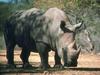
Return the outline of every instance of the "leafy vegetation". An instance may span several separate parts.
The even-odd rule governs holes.
[[[100,22],[100,0],[20,0],[22,2],[19,2],[19,0],[10,0],[12,1],[8,3],[0,3],[0,10],[3,10],[1,11],[0,12],[0,32],[2,32],[2,26],[7,17],[13,12],[20,10],[27,9],[34,7],[39,8],[45,11],[46,10],[49,8],[53,7],[57,7],[65,11],[66,13],[67,14],[71,16],[69,16],[72,21],[73,25],[74,24],[80,21],[80,20],[83,21],[85,27],[89,32],[90,33],[92,34],[90,35],[96,48],[94,49],[100,50],[100,41],[98,41],[98,40],[100,36],[100,24],[99,26]],[[84,27],[83,28],[84,30]]]

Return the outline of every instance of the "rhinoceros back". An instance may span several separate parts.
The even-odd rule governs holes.
[[[32,49],[35,48],[35,43],[34,38],[31,37],[30,34],[31,29],[34,29],[31,27],[36,27],[32,25],[37,25],[34,23],[37,18],[43,14],[43,12],[36,8],[31,8],[33,9],[26,10],[22,10],[14,13],[9,17],[4,26],[4,32],[5,38],[7,42],[12,41],[17,44],[21,47],[25,46]]]

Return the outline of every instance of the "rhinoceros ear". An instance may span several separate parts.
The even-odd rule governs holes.
[[[73,26],[68,28],[69,30],[74,31],[78,28],[80,28],[82,25],[82,23],[80,23],[73,25]]]
[[[78,28],[80,28],[82,25],[82,23],[79,23],[74,25],[75,29]]]
[[[83,23],[79,23],[68,27],[69,30],[74,31],[78,28],[80,28],[82,24]]]
[[[65,22],[63,21],[61,21],[60,27],[63,31],[65,27]]]
[[[66,27],[66,25],[65,21],[61,21],[60,28],[65,32],[70,32],[70,29]]]

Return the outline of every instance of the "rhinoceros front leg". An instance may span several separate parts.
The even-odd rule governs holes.
[[[62,64],[61,63],[61,58],[59,56],[57,51],[55,51],[55,57],[54,55],[55,63],[54,67],[57,68],[63,68]]]
[[[28,59],[30,54],[30,50],[26,48],[23,48],[21,53],[20,57],[22,60],[23,64],[23,68],[31,68],[32,66],[31,64],[30,66]]]
[[[50,65],[48,63],[48,50],[46,45],[42,43],[38,43],[37,46],[38,51],[39,49],[39,53],[41,61],[40,67],[44,69],[46,69],[50,67]]]

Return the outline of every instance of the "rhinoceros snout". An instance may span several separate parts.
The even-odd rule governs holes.
[[[77,61],[75,62],[69,62],[64,64],[65,67],[77,67],[77,63],[78,65]]]

